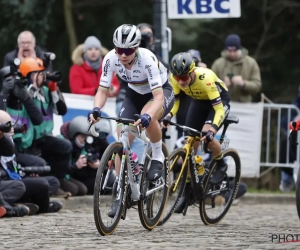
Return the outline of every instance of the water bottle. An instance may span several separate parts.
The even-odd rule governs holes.
[[[141,169],[139,164],[138,157],[136,153],[132,152],[131,155],[131,160],[134,162],[133,173],[136,177],[137,176],[141,173]]]
[[[198,176],[202,176],[203,175],[205,171],[204,164],[205,164],[202,157],[200,155],[196,155],[195,158],[196,167],[198,172]]]
[[[134,183],[130,184],[132,185],[131,190],[131,198],[134,200],[139,200],[140,198],[140,178],[142,170],[140,166],[138,161],[138,157],[136,153],[132,152],[131,151],[130,160],[131,165],[134,181],[133,179]]]

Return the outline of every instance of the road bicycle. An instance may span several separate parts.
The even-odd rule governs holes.
[[[225,149],[223,152],[224,158],[228,166],[226,176],[221,183],[212,183],[211,178],[213,176],[216,166],[216,161],[212,160],[208,166],[205,166],[205,171],[203,175],[199,177],[194,157],[193,143],[200,140],[201,133],[195,129],[177,124],[173,122],[165,120],[165,123],[167,123],[183,130],[188,136],[184,145],[183,148],[176,148],[170,155],[169,171],[170,179],[170,183],[169,196],[164,213],[158,225],[162,225],[167,222],[174,212],[183,193],[185,190],[185,196],[187,200],[185,207],[183,211],[183,215],[186,215],[187,209],[189,205],[195,205],[199,204],[200,217],[205,225],[216,224],[226,215],[236,195],[239,185],[241,173],[241,162],[237,151],[233,149]],[[238,117],[231,115],[224,120],[224,126],[219,140],[223,147],[227,148],[229,143],[228,139],[224,140],[226,131],[229,125],[230,124],[239,122]],[[188,175],[188,169],[191,175],[191,182],[188,187],[186,183]],[[201,144],[205,152],[210,152],[207,148],[207,144]]]
[[[119,140],[110,144],[106,149],[101,159],[97,172],[94,189],[94,218],[97,230],[103,236],[112,234],[116,229],[121,218],[125,221],[127,209],[134,207],[137,202],[140,221],[146,230],[151,230],[156,227],[163,213],[168,196],[168,150],[163,143],[163,153],[165,157],[163,166],[163,175],[156,181],[150,181],[146,179],[146,173],[150,166],[151,160],[151,148],[149,149],[149,140],[146,135],[145,131],[141,131],[139,127],[132,126],[135,121],[131,119],[123,118],[105,117],[101,117],[101,119],[115,120],[118,123],[122,123],[123,125]],[[132,152],[129,145],[128,134],[131,134],[142,139],[144,143],[143,157],[139,160],[139,165],[141,172],[139,175],[135,175],[134,169],[135,165],[131,156]],[[105,189],[111,173],[115,168],[116,164],[120,164],[120,172],[118,180],[114,184],[112,193],[107,193]],[[112,219],[108,215],[109,208],[117,199],[117,209],[115,214]],[[94,136],[98,136],[93,124],[90,131]],[[108,169],[106,175],[105,174],[105,169]]]

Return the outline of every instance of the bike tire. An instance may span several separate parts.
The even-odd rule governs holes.
[[[165,157],[163,175],[165,183],[162,189],[163,194],[162,196],[161,203],[157,212],[155,216],[153,210],[154,212],[153,206],[155,197],[155,193],[151,194],[143,200],[138,200],[138,208],[139,216],[141,223],[145,229],[150,230],[156,227],[159,222],[164,210],[168,197],[169,185],[168,174],[168,170],[169,154],[166,145],[162,142],[162,150]],[[144,169],[142,176],[141,183],[141,187],[140,191],[142,193],[145,186],[149,187],[151,184],[146,179],[147,168],[150,161],[149,157],[152,153],[152,149],[151,146],[147,153],[148,155],[145,160]]]
[[[116,229],[121,217],[124,207],[124,203],[122,201],[112,221],[111,225],[107,225],[104,220],[104,219],[101,215],[101,209],[104,210],[104,214],[108,214],[107,213],[104,208],[100,207],[100,198],[106,199],[102,193],[103,191],[101,190],[103,181],[102,182],[102,178],[105,178],[104,173],[106,167],[113,153],[118,153],[121,159],[122,155],[123,147],[122,143],[118,142],[114,142],[109,145],[106,149],[101,159],[100,164],[97,171],[94,188],[94,219],[96,227],[98,231],[102,236],[111,235]],[[126,164],[123,173],[123,181],[121,185],[124,191],[120,193],[120,200],[123,201],[124,196],[127,191],[125,186],[126,170]],[[112,196],[111,197],[113,200]],[[112,219],[107,219],[110,220]]]
[[[237,151],[233,149],[226,149],[223,153],[224,158],[228,157],[232,157],[235,163],[235,167],[236,175],[232,188],[230,188],[229,193],[225,207],[223,211],[220,215],[215,218],[210,218],[206,211],[205,206],[206,206],[205,197],[201,200],[200,199],[200,204],[199,208],[200,214],[202,220],[205,225],[211,225],[216,224],[222,220],[229,210],[236,195],[239,185],[241,173],[241,165],[240,158]],[[216,161],[213,160],[210,165],[210,170],[205,180],[204,181],[204,195],[208,193],[209,189],[211,186],[209,182],[210,178],[213,173],[216,166]],[[228,177],[227,180],[229,180]]]
[[[296,192],[296,203],[297,211],[299,219],[300,219],[300,168],[298,171],[296,183],[296,188],[295,186]]]
[[[174,212],[178,204],[179,200],[183,193],[185,188],[188,171],[188,167],[186,166],[183,171],[181,178],[175,191],[174,192],[172,187],[178,178],[174,179],[170,185],[168,196],[168,204],[167,202],[168,207],[166,208],[165,209],[164,213],[160,220],[158,224],[160,226],[167,222],[170,218]],[[186,155],[186,150],[182,148],[178,148],[173,151],[170,156],[170,162],[169,167],[170,167],[169,171],[169,175],[171,175],[174,169],[175,164],[171,165],[170,164],[172,164],[172,160],[176,159],[176,157],[182,157],[182,159],[184,159]],[[174,172],[172,176],[175,176]]]

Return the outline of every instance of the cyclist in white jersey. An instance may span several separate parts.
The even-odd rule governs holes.
[[[101,110],[105,104],[107,99],[107,94],[110,87],[112,78],[114,73],[118,74],[124,81],[128,82],[128,90],[118,117],[133,119],[135,114],[140,114],[139,119],[135,122],[135,126],[140,125],[145,128],[152,145],[152,159],[150,168],[146,176],[149,181],[156,181],[161,177],[163,168],[162,137],[159,120],[163,118],[169,113],[173,106],[174,102],[174,93],[172,88],[168,81],[167,69],[163,65],[149,49],[139,48],[141,37],[141,32],[136,26],[129,24],[123,24],[116,29],[113,36],[113,40],[115,48],[108,53],[105,57],[102,66],[102,75],[100,79],[100,85],[95,96],[93,112],[89,112],[88,118],[94,122],[98,121],[101,114]],[[109,212],[109,216],[114,216],[113,206]],[[133,136],[129,135],[129,140],[131,144],[133,140]],[[116,175],[119,175],[119,167],[117,163]],[[122,128],[118,125],[118,137]]]

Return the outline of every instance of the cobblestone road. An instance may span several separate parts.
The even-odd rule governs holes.
[[[200,219],[197,207],[190,207],[187,216],[174,215],[168,223],[149,232],[144,229],[140,223],[137,211],[130,209],[126,220],[121,222],[113,235],[102,237],[96,230],[91,209],[75,210],[64,210],[59,213],[13,219],[0,219],[0,249],[97,249],[195,249],[292,249],[300,249],[300,243],[293,243],[277,244],[278,240],[271,241],[271,234],[289,235],[288,240],[296,239],[295,234],[300,233],[300,222],[298,218],[295,205],[251,205],[239,204],[233,207],[219,225],[211,226],[205,226]]]

